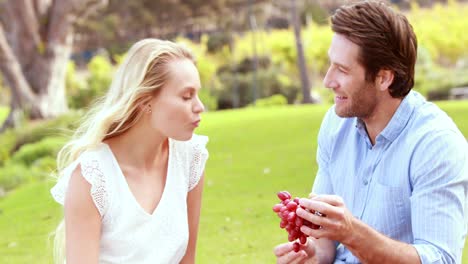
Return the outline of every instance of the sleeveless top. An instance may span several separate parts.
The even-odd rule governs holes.
[[[91,185],[90,195],[101,216],[102,222],[99,263],[179,263],[185,254],[189,235],[187,213],[187,195],[197,184],[204,170],[205,164],[209,154],[205,146],[209,137],[194,135],[189,141],[177,141],[169,138],[169,151],[166,183],[159,203],[151,215],[142,208],[133,195],[110,147],[103,142],[95,149],[84,152],[71,164],[64,170],[56,185],[51,190],[51,194],[56,201],[63,205],[70,177],[76,166],[80,163],[82,175]]]

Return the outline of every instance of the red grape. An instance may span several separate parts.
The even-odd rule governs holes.
[[[293,244],[293,248],[294,252],[299,252],[300,250],[300,244],[296,242]]]
[[[281,200],[280,203],[273,205],[273,211],[279,216],[281,220],[280,224],[280,228],[285,229],[288,233],[288,240],[290,241],[299,240],[300,243],[296,242],[293,244],[293,248],[296,253],[300,250],[300,245],[306,243],[308,235],[305,234],[299,229],[304,225],[315,230],[321,227],[314,224],[296,215],[296,211],[299,206],[303,209],[309,212],[314,213],[304,207],[299,205],[299,196],[291,200],[291,194],[286,191],[282,191],[277,193],[278,198]],[[326,215],[320,214],[322,216]]]

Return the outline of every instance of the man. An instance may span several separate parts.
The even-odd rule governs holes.
[[[318,137],[317,160],[319,167],[313,189],[314,195],[308,199],[301,199],[300,204],[309,210],[297,209],[297,215],[319,226],[319,230],[302,226],[301,231],[310,236],[307,243],[296,254],[291,243],[282,244],[274,248],[278,263],[456,263],[460,263],[467,229],[466,222],[468,198],[468,147],[465,139],[451,119],[435,105],[426,101],[421,95],[411,90],[414,83],[414,71],[417,49],[416,37],[407,19],[382,3],[374,2],[362,2],[339,8],[331,19],[334,34],[329,51],[330,65],[323,83],[335,93],[335,104],[325,115]],[[317,211],[322,214],[313,214],[308,211]]]

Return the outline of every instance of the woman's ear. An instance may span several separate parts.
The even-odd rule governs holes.
[[[379,90],[382,91],[388,90],[388,89],[393,82],[394,76],[394,72],[391,70],[380,70],[377,75],[376,80],[376,84]]]
[[[143,113],[151,113],[152,111],[151,101],[151,97],[144,97],[138,104],[138,109]]]

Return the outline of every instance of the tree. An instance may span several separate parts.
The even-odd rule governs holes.
[[[311,97],[310,88],[310,84],[309,79],[307,74],[307,70],[304,53],[302,44],[301,31],[301,27],[298,15],[296,4],[296,0],[291,0],[291,18],[295,36],[296,47],[297,51],[297,61],[300,72],[301,81],[302,89],[303,96],[302,103],[312,103],[313,101]]]
[[[218,26],[214,19],[220,16],[225,8],[224,0],[140,0],[136,1],[120,0],[109,0],[107,7],[98,14],[96,13],[88,18],[85,23],[79,25],[80,38],[74,45],[80,50],[95,50],[101,47],[105,47],[112,54],[120,54],[127,50],[131,43],[139,39],[149,37],[154,37],[166,39],[171,39],[180,35],[186,35],[193,39],[199,37],[199,31],[203,31],[205,27],[212,26]]]
[[[86,17],[92,12],[108,4],[106,0],[0,0],[0,69],[5,84],[11,91],[10,113],[0,130],[16,125],[16,116],[22,112],[32,119],[39,119],[53,117],[68,111],[65,94],[65,76],[66,64],[70,56],[73,40],[74,28],[77,21]]]

